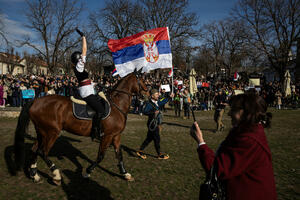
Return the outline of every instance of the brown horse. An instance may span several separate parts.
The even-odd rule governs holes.
[[[67,97],[56,95],[52,95],[38,98],[24,106],[20,114],[15,134],[15,142],[14,146],[15,150],[15,160],[19,170],[25,163],[24,138],[30,119],[33,123],[37,134],[37,139],[32,148],[32,153],[29,162],[30,163],[29,170],[30,177],[36,182],[40,181],[40,177],[37,172],[37,162],[38,154],[45,161],[54,175],[53,180],[54,183],[59,185],[61,181],[61,176],[59,171],[51,160],[48,159],[48,154],[50,150],[60,134],[61,130],[65,130],[73,134],[81,136],[90,136],[92,124],[91,120],[80,120],[74,117],[72,110],[72,101]],[[136,72],[135,72],[128,75],[121,80],[119,82],[110,93],[109,97],[111,106],[111,111],[110,116],[101,121],[102,124],[104,135],[101,140],[96,161],[86,169],[86,173],[83,177],[89,177],[93,169],[103,160],[106,149],[112,144],[114,147],[118,161],[120,172],[126,180],[133,180],[132,176],[128,173],[126,171],[124,167],[120,145],[121,134],[125,127],[128,113],[130,108],[132,97],[134,94],[139,95],[145,95],[149,96],[146,85],[144,83],[142,78],[138,77]]]

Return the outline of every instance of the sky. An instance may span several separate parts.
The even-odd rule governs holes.
[[[0,4],[1,16],[4,22],[6,35],[9,41],[12,41],[20,39],[25,35],[36,36],[32,30],[26,28],[24,25],[26,22],[26,18],[25,14],[26,8],[26,0],[0,0]],[[230,11],[233,7],[237,0],[189,0],[189,4],[188,11],[195,12],[198,16],[199,21],[199,25],[208,23],[213,20],[219,20],[224,18],[228,16]],[[90,11],[94,11],[103,8],[105,1],[103,0],[78,0],[86,5],[86,7],[82,17],[83,21],[87,21],[88,14]],[[30,52],[31,51],[27,48],[21,48]],[[3,50],[0,46],[0,51],[4,51]]]

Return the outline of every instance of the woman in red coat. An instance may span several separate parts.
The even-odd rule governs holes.
[[[224,182],[226,191],[226,199],[235,200],[270,200],[277,199],[275,186],[274,175],[272,165],[271,154],[264,131],[264,128],[269,126],[272,115],[270,113],[266,113],[267,109],[267,105],[263,99],[257,95],[248,93],[250,94],[242,94],[232,97],[229,103],[231,107],[231,109],[228,115],[232,117],[232,125],[233,127],[224,141],[220,146],[218,150],[218,155],[215,157],[215,153],[211,150],[205,142],[201,131],[196,121],[195,124],[196,129],[194,137],[198,144],[198,152],[199,158],[203,167],[208,174],[212,166],[214,159],[217,161],[217,172],[218,178]]]

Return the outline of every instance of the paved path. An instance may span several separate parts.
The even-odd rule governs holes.
[[[0,107],[0,117],[3,117],[14,118],[18,117],[21,110],[21,107],[6,107],[4,108]]]

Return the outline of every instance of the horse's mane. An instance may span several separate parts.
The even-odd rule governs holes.
[[[110,89],[110,93],[111,92],[117,89],[118,86],[126,79],[134,73],[131,73],[129,74],[124,77],[119,81],[118,80],[117,84],[116,84]]]

